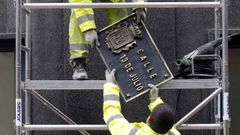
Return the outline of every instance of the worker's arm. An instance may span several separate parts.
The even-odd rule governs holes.
[[[118,117],[123,117],[121,113],[121,107],[119,99],[119,92],[120,90],[118,86],[112,83],[105,83],[104,85],[103,102],[103,110],[104,120],[108,125],[108,120],[111,116],[118,115]]]
[[[150,104],[148,106],[150,111],[152,112],[155,107],[160,104],[164,103],[162,99],[158,96],[159,90],[156,86],[152,84],[148,84],[148,85],[150,89],[149,96]]]
[[[150,111],[151,113],[155,107],[160,104],[164,103],[162,99],[159,97],[157,99],[153,100],[151,100],[148,106],[148,107]]]
[[[72,13],[73,11],[78,21],[80,30],[82,31],[80,32],[84,32],[91,29],[95,29],[96,27],[94,19],[94,13],[93,9],[89,8],[72,8]],[[69,3],[92,3],[92,1],[90,0],[69,0]]]
[[[120,89],[117,85],[112,82],[116,82],[114,81],[109,81],[109,77],[108,78],[106,74],[106,77],[107,83],[104,84],[103,101],[103,118],[109,129],[112,135],[127,135],[130,133],[136,133],[138,130],[138,128],[128,122],[121,113],[121,107],[119,99],[119,95]],[[105,73],[111,76],[112,75],[114,76],[114,73],[107,73],[108,71]],[[110,78],[114,78],[112,77],[110,77]]]
[[[135,133],[137,132],[138,128],[128,122],[121,113],[121,107],[119,99],[119,92],[120,90],[118,86],[112,83],[108,83],[104,84],[104,94],[103,101],[104,99],[103,108],[103,114],[104,120],[108,127],[112,135],[126,135],[130,133],[130,132]]]

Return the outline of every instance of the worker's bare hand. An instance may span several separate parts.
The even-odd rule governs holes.
[[[114,69],[111,71],[106,70],[105,73],[106,81],[107,83],[111,83],[116,84],[115,74],[116,70],[117,69]]]
[[[150,87],[150,91],[149,96],[150,101],[152,101],[158,98],[158,94],[159,90],[156,85],[150,84],[148,84],[148,87]]]
[[[100,43],[99,42],[97,33],[95,29],[90,29],[92,30],[87,30],[85,33],[85,39],[88,45],[89,44],[92,48],[97,45],[98,46],[100,46]]]

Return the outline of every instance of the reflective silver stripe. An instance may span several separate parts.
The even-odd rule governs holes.
[[[85,44],[70,44],[70,50],[89,50],[89,46]]]
[[[168,133],[168,135],[175,135],[173,131],[172,133],[171,129]]]
[[[135,135],[135,134],[139,128],[138,128],[134,126],[131,130],[129,134],[130,135]]]
[[[124,118],[122,115],[118,114],[111,116],[107,121],[106,123],[108,127],[109,125],[113,120],[118,119]]]
[[[94,15],[92,14],[88,14],[83,16],[82,16],[78,18],[78,23],[81,24],[87,21],[94,21]]]
[[[110,95],[105,95],[104,98],[104,102],[107,101],[119,101],[119,96],[115,95],[116,94],[112,94]]]

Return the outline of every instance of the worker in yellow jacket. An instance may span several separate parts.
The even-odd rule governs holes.
[[[69,27],[69,38],[70,48],[69,46],[70,53],[70,57],[69,59],[73,69],[73,74],[72,79],[77,80],[88,79],[88,76],[86,70],[86,59],[89,53],[89,44],[92,48],[96,45],[100,46],[99,42],[98,37],[96,30],[96,27],[94,17],[94,13],[93,9],[89,8],[71,8],[71,13]],[[112,8],[105,9],[106,13],[106,17],[107,23],[108,25],[113,23],[126,16],[127,16],[127,10],[125,9],[113,8]],[[142,8],[141,8],[133,10],[136,12],[137,18],[137,22],[140,22],[140,20],[145,20],[146,14],[145,15],[145,10]],[[69,0],[70,3],[92,3],[92,0]],[[125,0],[100,0],[103,2],[125,2]],[[137,2],[142,2],[145,0],[137,0]]]
[[[160,97],[158,97],[158,88],[155,86],[151,84],[147,85],[151,88],[150,93],[150,102],[149,106],[148,106],[151,112],[146,121],[146,123],[142,122],[138,123],[129,123],[124,117],[121,113],[121,106],[119,100],[119,96],[120,88],[116,85],[115,74],[115,69],[110,72],[106,70],[106,81],[108,81],[104,84],[104,88],[103,99],[104,99],[103,106],[103,117],[112,135],[180,135],[180,134],[177,129],[173,128],[174,122],[174,113],[172,109],[168,104],[164,103]]]

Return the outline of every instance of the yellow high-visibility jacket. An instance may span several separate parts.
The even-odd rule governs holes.
[[[89,47],[87,43],[85,41],[85,37],[84,32],[91,29],[95,29],[96,27],[94,17],[94,13],[93,9],[89,8],[71,8],[71,13],[69,25],[69,39],[70,49],[69,47],[70,53],[70,61],[76,58],[78,58],[87,57],[87,56],[89,52]],[[127,11],[126,9],[114,8],[107,8],[109,9],[105,9],[106,13],[106,17],[107,23],[108,25],[113,23],[117,21],[126,16],[127,16]],[[69,0],[69,3],[92,3],[92,0]],[[103,2],[125,2],[125,0],[100,0]]]
[[[70,63],[73,59],[78,58],[85,58],[88,56],[89,50],[89,46],[85,41],[85,37],[84,32],[91,29],[95,29],[96,27],[94,17],[94,13],[93,9],[89,8],[71,8],[71,13],[69,25],[69,40],[70,48],[69,46],[70,54]],[[127,10],[124,8],[107,8],[106,10],[105,8],[106,15],[106,19],[107,25],[111,24],[121,19],[126,16],[127,16]],[[69,3],[92,3],[92,0],[69,0]],[[125,0],[99,0],[102,2],[125,2]],[[134,0],[134,2],[144,2],[144,0]],[[100,16],[103,17],[103,15]]]
[[[112,135],[162,135],[153,131],[147,124],[143,122],[137,123],[129,123],[124,117],[121,113],[121,106],[119,100],[119,96],[120,88],[116,85],[112,83],[105,83],[104,86],[104,91],[103,96],[104,94],[103,112],[103,116],[104,120],[108,127]],[[159,104],[163,103],[163,101],[159,98],[157,98],[157,99],[150,103],[148,107],[149,107],[150,111],[151,111]],[[173,128],[170,131],[164,135],[180,135],[180,134],[177,129]]]

